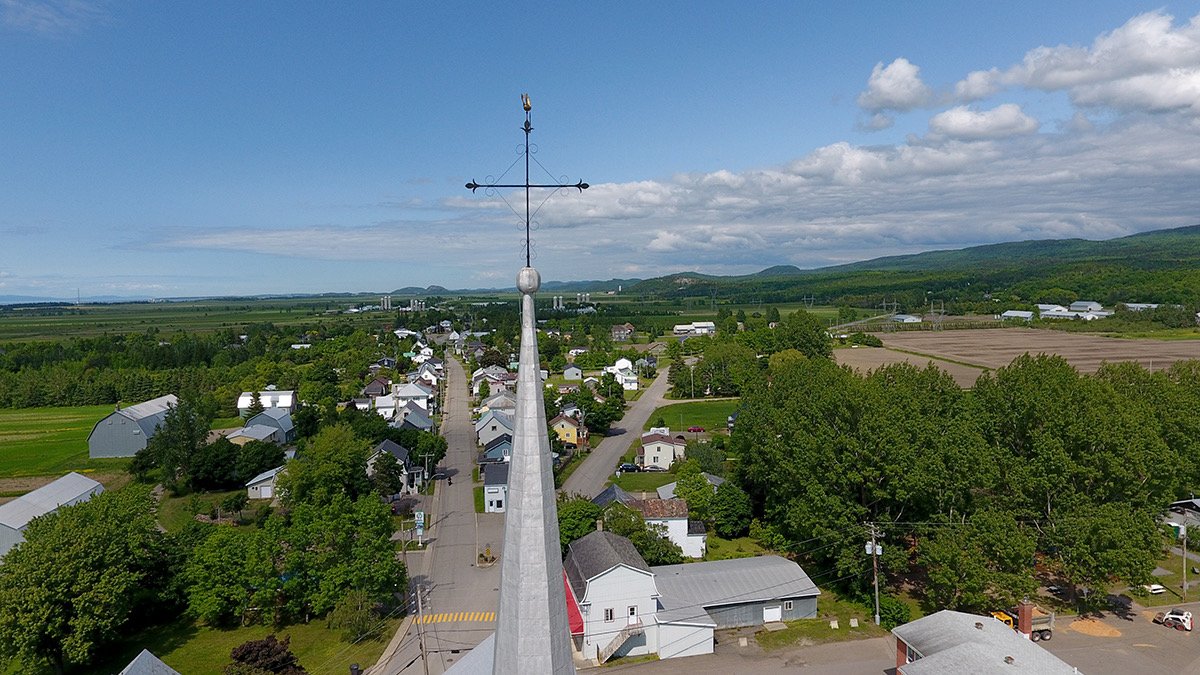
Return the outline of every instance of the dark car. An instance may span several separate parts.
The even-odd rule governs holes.
[[[705,428],[700,426],[691,426],[688,428],[688,432],[695,432],[700,433],[705,431]]]
[[[646,466],[643,470],[647,472],[665,472],[668,470],[662,467],[656,466]]]
[[[623,463],[618,467],[618,471],[623,473],[634,472],[641,472],[643,468],[635,464],[627,463]]]

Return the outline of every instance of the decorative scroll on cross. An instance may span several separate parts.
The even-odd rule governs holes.
[[[531,226],[532,216],[530,204],[530,189],[537,188],[547,188],[551,189],[574,188],[581,192],[589,187],[589,184],[580,181],[575,184],[530,184],[530,158],[531,154],[529,136],[532,130],[530,113],[532,106],[528,95],[522,94],[522,101],[526,116],[523,128],[526,139],[523,149],[525,161],[525,184],[502,184],[494,182],[478,183],[473,180],[464,186],[474,192],[480,188],[490,190],[498,188],[525,188],[525,241],[526,267],[530,267],[532,258],[531,253],[532,246],[531,233]]]

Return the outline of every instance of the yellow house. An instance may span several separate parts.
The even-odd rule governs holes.
[[[560,414],[550,421],[550,426],[557,434],[560,440],[565,444],[576,446],[581,446],[586,442],[587,436],[587,430],[575,418],[562,414]]]

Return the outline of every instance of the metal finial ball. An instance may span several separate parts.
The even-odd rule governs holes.
[[[519,291],[524,294],[529,294],[536,293],[540,288],[540,275],[537,270],[531,267],[525,267],[518,273],[517,282],[517,286]]]

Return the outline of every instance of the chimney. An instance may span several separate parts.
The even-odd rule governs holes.
[[[603,531],[603,519],[597,519],[596,522],[596,530],[599,531]]]
[[[121,410],[120,402],[118,400],[115,404],[115,411],[118,412]]]
[[[1009,665],[1013,665],[1014,663],[1014,658],[1011,656],[1006,656],[1004,659],[1005,663]]]
[[[1018,632],[1027,639],[1031,639],[1033,610],[1033,605],[1027,601],[1021,601],[1018,605]]]
[[[979,630],[983,630],[983,626],[984,627],[982,622],[975,622],[974,627]]]

